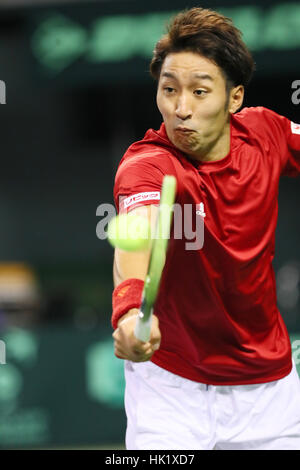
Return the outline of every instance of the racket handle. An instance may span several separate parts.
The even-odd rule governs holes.
[[[152,316],[151,314],[147,320],[143,320],[143,315],[140,311],[140,313],[137,318],[134,333],[136,338],[143,342],[148,342],[150,338],[151,327],[152,323]]]

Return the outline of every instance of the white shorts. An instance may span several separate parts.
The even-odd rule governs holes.
[[[126,381],[125,398],[125,406],[127,417],[126,446],[127,450],[138,450],[142,449],[155,450],[161,449],[166,450],[214,450],[300,450],[300,382],[294,363],[291,373],[283,379],[263,384],[228,386],[209,386],[186,379],[169,372],[150,362],[136,363],[125,361],[125,377]]]

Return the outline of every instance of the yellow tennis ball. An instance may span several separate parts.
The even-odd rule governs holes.
[[[108,225],[107,232],[108,239],[112,246],[127,251],[140,251],[145,250],[150,246],[151,240],[151,228],[147,218],[131,214],[121,214],[111,219]]]

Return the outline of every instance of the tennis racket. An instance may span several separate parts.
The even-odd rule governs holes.
[[[151,254],[142,296],[142,301],[135,328],[135,334],[136,338],[144,342],[148,341],[150,337],[153,310],[158,291],[162,273],[164,267],[171,226],[173,205],[175,201],[176,187],[176,177],[167,174],[163,179],[159,208],[155,231],[155,236],[152,242]]]

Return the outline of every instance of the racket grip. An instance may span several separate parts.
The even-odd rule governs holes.
[[[142,316],[138,315],[136,322],[135,329],[134,333],[136,338],[143,342],[148,342],[150,338],[151,327],[152,323],[152,315],[150,315],[148,319],[144,320]]]

